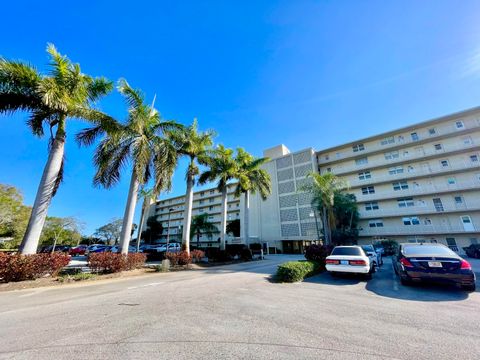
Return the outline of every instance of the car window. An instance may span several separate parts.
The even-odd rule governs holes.
[[[407,256],[413,256],[430,255],[434,254],[436,255],[453,256],[457,255],[451,250],[445,247],[441,246],[430,246],[426,245],[416,246],[408,246],[408,245],[403,247],[403,254]]]
[[[362,250],[358,247],[337,247],[335,248],[334,248],[331,254],[332,255],[346,255],[359,256],[364,255]]]
[[[362,248],[364,251],[375,252],[374,248],[372,247],[374,246],[369,245],[365,245],[363,246],[362,247]]]

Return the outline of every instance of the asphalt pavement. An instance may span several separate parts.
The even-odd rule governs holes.
[[[467,293],[454,288],[435,286],[402,286],[395,277],[388,258],[370,282],[354,277],[332,278],[326,273],[313,277],[302,283],[280,284],[272,282],[270,278],[279,263],[299,256],[271,255],[265,260],[201,270],[155,274],[139,277],[0,293],[0,359],[283,359],[480,359],[480,293]]]

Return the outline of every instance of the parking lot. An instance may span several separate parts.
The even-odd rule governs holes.
[[[150,275],[139,278],[105,281],[88,284],[16,291],[0,294],[0,319],[1,359],[115,359],[120,357],[134,359],[146,358],[177,359],[320,359],[477,359],[480,352],[480,294],[464,292],[454,288],[431,286],[404,287],[395,279],[389,258],[370,281],[352,277],[331,278],[326,272],[300,283],[282,284],[272,282],[271,276],[281,262],[302,258],[298,256],[274,255],[265,260],[224,266],[202,270]],[[480,262],[475,259],[472,263],[478,272]]]

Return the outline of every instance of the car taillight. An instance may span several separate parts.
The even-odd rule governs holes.
[[[465,260],[462,260],[461,263],[461,269],[470,270],[471,270],[471,266],[469,262]]]
[[[326,264],[333,265],[337,265],[339,264],[339,260],[326,259]]]
[[[364,266],[366,265],[366,261],[364,260],[350,260],[349,263],[350,265],[359,266]]]
[[[413,267],[413,266],[408,259],[404,258],[402,258],[401,260],[400,258],[400,263],[405,267]]]

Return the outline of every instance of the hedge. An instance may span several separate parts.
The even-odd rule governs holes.
[[[6,282],[17,281],[32,280],[46,276],[56,276],[62,268],[69,264],[70,259],[69,255],[62,253],[48,253],[27,255],[15,254],[7,254],[0,252],[0,281]]]
[[[114,273],[126,270],[131,270],[141,268],[144,264],[146,260],[146,255],[142,253],[130,253],[126,255],[117,253],[106,252],[102,253],[93,253],[89,255],[88,262],[89,266],[93,272],[104,273]]]
[[[318,262],[312,261],[295,261],[287,262],[278,266],[277,272],[276,276],[278,281],[283,282],[295,282],[300,281],[321,271],[321,266]]]

